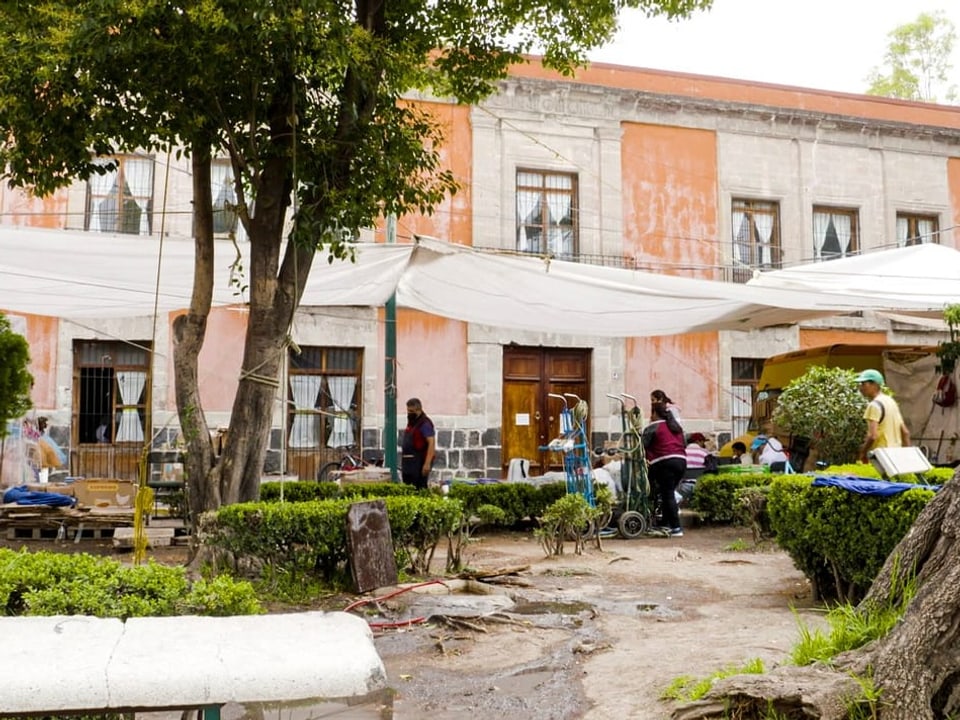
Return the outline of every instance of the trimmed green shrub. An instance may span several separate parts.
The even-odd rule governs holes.
[[[280,502],[282,489],[283,501],[292,503],[316,500],[329,500],[346,497],[356,498],[360,497],[371,498],[379,498],[396,495],[412,495],[418,492],[414,487],[406,484],[389,482],[377,483],[346,483],[339,485],[333,482],[310,482],[302,481],[278,482],[272,481],[261,484],[260,502]]]
[[[204,615],[243,615],[263,612],[249,583],[226,578],[190,583],[182,567],[163,566],[153,562],[129,568],[112,559],[95,557],[88,554],[67,554],[0,549],[0,607],[4,615],[81,615],[122,618],[189,614]]]
[[[801,475],[776,476],[771,484],[767,506],[771,524],[779,545],[790,555],[796,565],[812,582],[815,598],[856,602],[870,586],[889,554],[906,533],[926,504],[934,495],[933,491],[918,487],[889,497],[865,496],[834,487],[812,487],[812,477]]]
[[[294,503],[258,502],[225,506],[203,518],[201,524],[202,542],[231,558],[233,572],[256,575],[275,583],[282,579],[288,582],[303,578],[320,578],[330,583],[344,574],[347,561],[346,516],[349,507],[357,497]],[[455,500],[429,494],[401,495],[384,498],[391,529],[395,553],[402,566],[409,564],[415,573],[426,573],[438,542],[458,528],[463,512],[463,506]]]
[[[503,511],[503,518],[497,523],[507,527],[513,527],[525,519],[532,519],[542,516],[547,507],[566,495],[566,485],[563,481],[536,486],[525,483],[488,483],[472,485],[454,482],[450,489],[450,497],[458,500],[462,503],[468,516],[477,515],[480,507],[486,505],[496,506]]]
[[[759,471],[754,473],[741,472],[733,473],[705,474],[698,479],[691,500],[691,507],[703,515],[705,520],[716,523],[732,523],[742,518],[736,495],[737,491],[743,488],[768,485],[773,475]]]

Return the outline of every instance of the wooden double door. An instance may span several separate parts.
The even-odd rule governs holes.
[[[549,470],[563,470],[561,454],[539,450],[560,434],[560,414],[564,403],[549,395],[569,393],[588,401],[590,397],[590,371],[591,349],[512,346],[505,346],[503,352],[502,465],[504,478],[511,458],[525,458],[531,461],[530,475],[539,475]],[[590,436],[590,424],[588,415],[587,428],[588,443]]]

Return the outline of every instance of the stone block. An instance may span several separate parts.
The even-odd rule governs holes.
[[[501,435],[500,428],[489,428],[482,432],[481,443],[484,446],[499,446],[501,443]]]
[[[467,449],[462,452],[462,466],[469,470],[483,470],[485,467],[485,453],[483,449]]]

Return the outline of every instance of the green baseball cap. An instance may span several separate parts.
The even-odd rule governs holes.
[[[858,383],[867,382],[873,382],[880,386],[884,385],[884,379],[882,374],[878,371],[874,369],[868,369],[861,372],[857,375],[856,380]]]

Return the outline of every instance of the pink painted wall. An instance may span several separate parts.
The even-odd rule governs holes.
[[[716,240],[718,223],[717,194],[718,181],[716,135],[713,131],[632,123],[624,123],[621,156],[623,185],[625,256],[634,258],[646,268],[671,274],[719,279],[720,251]]]
[[[200,353],[198,369],[201,401],[206,412],[231,412],[238,385],[248,316],[246,310],[230,308],[213,308],[210,313],[204,345]],[[174,380],[173,348],[171,343],[168,353],[167,371],[169,380],[168,387],[167,406],[172,409],[176,408]],[[181,313],[170,313],[171,332],[174,318]]]
[[[956,248],[960,248],[960,158],[953,157],[947,159],[947,174],[949,193],[952,209],[951,221],[952,229],[948,232],[942,232],[940,242],[945,245]]]
[[[649,393],[660,388],[680,406],[682,418],[714,418],[719,416],[719,349],[716,333],[693,333],[684,335],[654,338],[630,338],[626,340],[625,383],[626,392],[636,396],[646,410],[649,406]]]
[[[449,195],[436,207],[431,215],[411,214],[398,219],[398,242],[411,242],[414,234],[425,235],[462,244],[472,245],[472,195],[471,191],[472,163],[472,126],[470,120],[471,107],[450,104],[419,101],[413,104],[431,116],[442,129],[444,143],[438,150],[440,161],[440,169],[451,171],[461,188],[453,195]]]
[[[624,123],[622,151],[625,254],[659,272],[685,276],[717,279],[720,256],[717,238],[717,161],[715,132],[677,127]],[[719,415],[719,391],[717,383],[720,376],[718,332],[655,338],[629,338],[626,343],[625,373],[626,391],[642,399],[646,408],[651,390],[661,389],[679,405],[685,418],[713,418]]]
[[[397,309],[397,393],[398,413],[403,416],[403,403],[410,397],[420,397],[427,415],[462,415],[467,413],[467,327],[465,323],[432,316],[416,311]]]
[[[3,224],[10,225],[61,229],[67,226],[68,195],[64,190],[46,198],[39,198],[19,189],[12,189],[4,185],[0,189],[0,216]]]
[[[31,399],[36,410],[52,410],[56,408],[56,376],[58,357],[58,344],[59,320],[53,317],[18,313],[6,313],[15,331],[21,331],[24,319],[26,326],[25,337],[29,345],[30,361],[29,370],[33,377],[34,383],[31,394]]]

